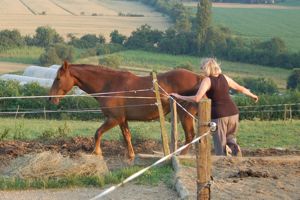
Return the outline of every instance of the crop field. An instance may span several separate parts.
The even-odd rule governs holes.
[[[213,23],[219,25],[227,27],[235,34],[242,37],[250,40],[251,39],[267,40],[273,37],[279,37],[283,39],[286,43],[287,47],[290,51],[299,51],[300,47],[300,23],[298,22],[300,18],[300,7],[296,6],[272,5],[258,5],[236,4],[214,4],[212,11],[213,15]],[[191,12],[196,12],[196,4],[187,4],[189,7],[194,6]]]
[[[130,35],[132,31],[144,24],[148,24],[152,27],[161,30],[168,28],[169,24],[168,19],[149,7],[137,2],[98,0],[77,0],[73,1],[69,0],[46,0],[42,1],[36,0],[2,0],[0,6],[0,29],[18,29],[24,35],[30,35],[34,34],[35,30],[38,26],[50,26],[58,31],[58,33],[65,37],[70,33],[78,37],[88,33],[93,34],[101,34],[108,39],[110,32],[117,29],[121,33],[128,36]],[[133,16],[119,16],[120,12],[124,15],[131,15]],[[133,15],[140,15],[139,17],[138,17]]]

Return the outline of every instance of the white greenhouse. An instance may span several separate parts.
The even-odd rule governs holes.
[[[5,80],[12,80],[20,82],[21,85],[28,84],[26,83],[31,83],[35,82],[39,84],[40,86],[45,87],[51,87],[54,80],[55,79],[51,79],[39,78],[35,77],[23,76],[11,74],[5,74],[0,76],[0,79]]]
[[[58,69],[45,67],[35,66],[28,66],[24,71],[23,76],[36,77],[36,78],[51,79],[55,79],[57,72]]]

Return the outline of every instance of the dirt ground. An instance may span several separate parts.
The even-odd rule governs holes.
[[[244,149],[244,158],[213,157],[213,174],[214,182],[212,186],[212,195],[213,199],[299,199],[300,195],[299,187],[300,183],[300,151],[294,151],[282,149],[266,149],[248,150]],[[20,156],[30,153],[37,153],[49,150],[57,152],[67,156],[74,157],[78,156],[80,152],[89,153],[93,152],[93,138],[76,137],[68,140],[63,139],[50,141],[4,141],[0,142],[0,170],[9,165],[10,161]],[[74,189],[51,190],[6,191],[0,191],[1,199],[63,199],[88,199],[100,193],[104,189],[90,188],[72,188]],[[136,185],[132,182],[111,193],[106,199],[179,199],[177,192],[162,184],[158,186],[152,186]],[[110,170],[124,167],[128,165],[126,161],[127,153],[124,142],[110,141],[103,141],[102,146],[104,157]],[[190,165],[184,165],[182,172],[184,184],[192,195],[191,199],[195,199],[196,189],[196,169]],[[155,151],[161,151],[161,143],[151,140],[137,140],[133,142],[136,153],[144,153],[151,154]]]
[[[26,64],[19,63],[5,62],[0,62],[0,75],[6,73],[21,71],[22,71],[27,67],[30,65]]]

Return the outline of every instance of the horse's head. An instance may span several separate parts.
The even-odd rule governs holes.
[[[54,81],[50,90],[50,96],[63,95],[64,95],[70,91],[74,85],[74,79],[70,73],[68,63],[65,61],[62,66],[61,66],[57,72],[57,75]],[[53,103],[57,105],[62,97],[50,97],[49,100]]]

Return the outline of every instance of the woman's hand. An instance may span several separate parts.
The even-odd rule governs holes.
[[[253,96],[252,97],[256,104],[258,102],[259,98],[258,96],[253,94]]]
[[[176,93],[171,93],[170,96],[172,96],[178,99],[180,98],[180,95]]]

